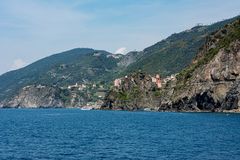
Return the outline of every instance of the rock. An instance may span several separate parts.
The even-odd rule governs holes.
[[[13,98],[5,100],[6,101],[1,102],[1,103],[0,107],[15,108],[21,107],[22,108],[46,108],[53,107],[57,108],[70,107],[79,107],[86,106],[87,102],[86,103],[86,98],[82,97],[81,96],[76,94],[74,91],[70,92],[69,90],[65,90],[57,87],[52,86],[36,85],[30,85],[21,89]]]
[[[42,107],[61,107],[63,106],[63,102],[58,98],[56,96],[59,91],[59,89],[52,87],[43,86],[37,85],[39,86],[31,85],[33,86],[28,86],[21,89],[17,95],[10,100],[2,104],[3,107],[29,107],[33,108]]]

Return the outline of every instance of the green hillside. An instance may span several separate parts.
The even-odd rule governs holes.
[[[117,62],[120,60],[111,56],[111,53],[104,51],[83,48],[79,48],[68,51],[50,56],[40,60],[24,68],[6,73],[0,76],[0,100],[10,96],[23,87],[29,85],[39,84],[51,86],[58,86],[60,87],[81,82],[95,81],[97,82],[102,81],[106,81],[113,75],[111,74],[117,67]]]
[[[217,31],[225,25],[233,21],[240,16],[227,20],[215,23],[211,25],[193,27],[192,29],[172,35],[166,39],[159,42],[145,49],[139,58],[136,62],[129,65],[125,72],[126,73],[130,73],[137,70],[141,70],[148,73],[159,73],[163,76],[165,76],[176,73],[180,71],[184,68],[191,63],[192,60],[196,55],[199,50],[200,46],[204,44],[206,37],[213,32]]]

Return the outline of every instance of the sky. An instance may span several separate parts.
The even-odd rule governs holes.
[[[177,33],[191,28],[199,23],[204,24],[209,24],[239,15],[240,13],[240,0],[143,0],[0,0],[0,74],[23,67],[35,61],[50,55],[71,49],[84,47],[97,49],[106,50],[112,53],[121,53],[125,54],[129,51],[136,50],[141,50],[165,38],[174,33]]]

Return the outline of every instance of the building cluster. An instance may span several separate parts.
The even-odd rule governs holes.
[[[152,82],[156,84],[157,88],[162,88],[163,86],[161,85],[163,85],[170,81],[175,81],[176,79],[176,74],[169,76],[163,79],[162,80],[159,74],[157,74],[153,77],[151,77]],[[115,79],[114,82],[114,87],[118,88],[120,87],[122,83],[122,79],[118,78],[119,79]],[[129,77],[125,76],[125,80],[126,79]],[[131,80],[134,81],[133,77]]]
[[[69,84],[68,89],[75,89],[82,90],[86,88],[87,86],[84,84],[80,84],[76,83],[75,85],[70,85]]]
[[[152,78],[152,82],[156,84],[159,89],[160,87],[161,89],[162,85],[161,79],[159,74],[155,74],[157,75],[154,77],[150,77]],[[120,87],[122,83],[122,79],[118,78],[119,79],[115,79],[114,82],[114,87],[119,88]],[[133,77],[132,79],[131,77],[131,81],[134,81]],[[129,77],[125,76],[125,80],[126,79]]]
[[[174,74],[172,75],[167,77],[163,79],[163,82],[164,84],[170,81],[175,81],[176,79],[176,74]]]

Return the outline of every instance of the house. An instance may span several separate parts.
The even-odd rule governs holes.
[[[159,74],[155,74],[157,75],[154,77],[150,77],[152,78],[152,82],[156,84],[158,88],[161,88],[162,86],[161,79]]]
[[[122,82],[121,79],[115,79],[114,82],[114,87],[115,87],[119,88]]]
[[[71,89],[75,89],[82,90],[86,88],[87,86],[84,84],[80,84],[76,83],[75,85],[69,85],[68,87],[69,91]]]
[[[163,79],[163,83],[167,83],[169,81],[175,81],[176,79],[176,74],[174,74],[172,75],[167,77]]]
[[[150,77],[152,78],[152,82],[155,83],[157,82],[155,81],[157,81],[155,77]]]
[[[156,84],[158,88],[161,88],[162,87],[160,75],[158,73],[156,76]]]

